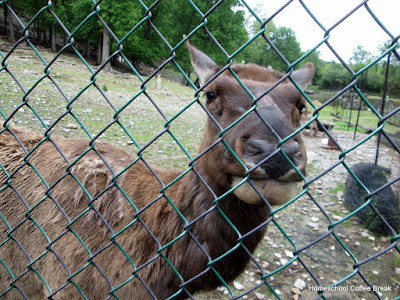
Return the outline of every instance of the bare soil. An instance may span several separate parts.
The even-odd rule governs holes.
[[[306,194],[284,209],[275,214],[275,220],[279,227],[271,222],[265,237],[255,254],[256,262],[267,272],[273,272],[287,264],[285,268],[265,279],[265,284],[261,283],[262,271],[253,263],[237,281],[244,287],[241,291],[230,285],[236,297],[261,284],[260,288],[249,294],[243,295],[244,299],[275,299],[277,295],[282,299],[315,299],[319,297],[317,280],[324,287],[331,287],[331,291],[324,292],[325,299],[392,299],[400,296],[400,258],[399,251],[395,249],[384,251],[392,245],[390,237],[380,237],[363,228],[356,216],[334,226],[332,232],[328,227],[331,223],[322,210],[331,218],[332,222],[338,222],[348,215],[349,211],[345,208],[343,199],[345,188],[344,184],[349,173],[345,167],[339,165],[309,185],[309,192],[315,200]],[[322,141],[326,136],[321,133],[316,137],[304,136],[308,155],[308,178],[310,182],[318,175],[334,166],[339,160],[340,151],[326,148]],[[376,150],[376,137],[373,137],[346,155],[345,162],[350,166],[358,162],[374,162]],[[380,147],[379,164],[392,169],[392,178],[399,177],[400,168],[399,154],[389,147]],[[333,130],[332,135],[345,152],[369,136],[360,133],[353,139],[354,132],[337,131]],[[207,293],[207,299],[226,299],[231,297],[226,288],[221,288],[219,292]],[[385,252],[358,268],[353,266],[381,252]],[[359,274],[360,272],[377,291],[378,295],[368,291],[369,287]],[[306,250],[299,252],[297,261],[292,253],[306,246]],[[336,283],[343,282],[335,288],[331,286]],[[298,289],[299,281],[304,289]],[[273,294],[267,283],[275,290]],[[343,245],[350,251],[348,253]]]

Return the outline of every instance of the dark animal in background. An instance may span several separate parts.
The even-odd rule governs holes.
[[[373,196],[371,202],[386,221],[390,224],[392,228],[398,232],[400,225],[399,200],[396,196],[391,187],[389,186]],[[371,193],[388,183],[388,179],[387,176],[391,173],[390,169],[386,168],[370,163],[360,163],[351,167],[351,169],[361,182],[368,188]],[[346,207],[351,211],[356,209],[365,203],[368,194],[362,186],[349,173],[346,183],[346,191],[344,197]],[[392,234],[392,232],[389,228],[369,205],[356,214],[362,224],[364,224],[366,228],[379,235],[385,235]]]

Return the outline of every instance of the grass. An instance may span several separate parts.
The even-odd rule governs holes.
[[[358,115],[359,111],[358,110],[342,109],[339,105],[338,107],[336,99],[332,104],[325,106],[318,114],[318,118],[322,123],[335,124],[335,130],[354,131],[358,120],[357,132],[366,133],[377,128],[380,118],[372,111],[364,105],[364,109],[360,111],[359,117]],[[312,101],[316,101],[323,103],[335,96],[335,92],[321,91],[315,91],[310,97]],[[399,127],[393,126],[386,126],[385,128],[386,132],[395,134],[400,131]],[[367,96],[367,100],[371,101],[377,99],[377,96]],[[390,99],[393,101],[400,104],[400,99]],[[313,111],[310,104],[308,105],[308,110]]]
[[[143,147],[158,136],[154,143],[144,151],[144,157],[155,165],[186,169],[190,160],[187,154],[192,157],[196,156],[205,123],[206,114],[196,102],[189,107],[169,125],[169,132],[165,132],[167,120],[173,117],[187,106],[194,99],[194,90],[175,82],[163,79],[161,91],[158,89],[155,80],[148,83],[145,90],[149,97],[141,93],[142,81],[133,74],[110,72],[100,72],[96,77],[95,84],[101,88],[102,93],[93,85],[88,86],[92,81],[92,74],[78,58],[68,55],[62,55],[51,67],[50,74],[57,84],[59,88],[46,77],[35,86],[44,73],[45,65],[31,49],[17,48],[8,60],[8,68],[17,79],[23,90],[7,72],[0,72],[0,119],[2,123],[12,115],[12,121],[15,125],[41,132],[45,132],[45,127],[34,113],[38,114],[47,127],[56,124],[52,130],[53,134],[69,137],[92,138],[100,134],[104,128],[112,124],[108,129],[99,136],[99,140],[107,140],[122,146],[135,155],[139,150],[135,143]],[[41,54],[46,61],[50,61],[54,53],[40,49]],[[128,134],[115,122],[116,118],[127,129]],[[22,103],[24,99],[28,99],[27,104],[16,110]],[[180,142],[181,146],[174,141],[172,134]],[[96,66],[91,65],[92,70],[96,71]],[[67,101],[75,101],[70,106]],[[168,157],[175,157],[173,161]],[[181,150],[182,146],[187,152]],[[134,139],[134,144],[129,136]]]
[[[63,55],[50,67],[50,74],[57,83],[58,88],[46,77],[33,89],[37,81],[44,75],[45,65],[39,57],[29,48],[17,48],[8,59],[8,68],[14,74],[25,90],[24,92],[7,72],[0,72],[0,79],[2,86],[0,90],[0,114],[6,119],[13,114],[15,110],[22,102],[24,95],[29,97],[29,102],[16,112],[12,119],[15,124],[39,131],[45,131],[44,127],[35,115],[31,108],[38,114],[47,125],[51,125],[58,121],[53,130],[55,134],[67,137],[78,137],[93,138],[117,119],[127,129],[129,135],[116,124],[110,127],[100,136],[100,140],[107,140],[123,146],[133,153],[140,151],[134,144],[144,146],[165,131],[166,121],[182,111],[194,99],[194,90],[173,81],[162,79],[162,88],[158,89],[156,79],[148,82],[145,90],[149,97],[145,96],[142,89],[143,82],[146,78],[138,78],[134,74],[111,72],[100,72],[92,79],[92,72],[96,71],[96,66],[90,64],[90,69],[74,55]],[[186,168],[192,157],[196,156],[207,116],[197,103],[194,103],[170,124],[170,132],[178,139],[186,154],[167,131],[162,135],[143,153],[154,165]],[[318,118],[322,123],[334,123],[336,130],[355,130],[342,120],[345,116],[333,106],[329,105],[320,111]],[[358,131],[365,133],[368,128],[375,129],[379,120],[371,111],[361,111]],[[313,91],[312,100],[326,100],[332,97],[335,93],[324,91]],[[39,49],[44,60],[50,61],[55,54],[50,51]],[[352,111],[350,124],[355,124],[358,111]],[[69,101],[74,100],[73,105],[69,106],[63,92]],[[78,125],[79,129],[71,129],[70,124]],[[88,86],[93,80],[101,91],[93,85]],[[167,158],[172,156],[177,158],[173,162]],[[62,114],[66,115],[61,120],[57,120]],[[309,171],[314,171],[312,166],[308,166]],[[72,107],[71,113],[65,113]],[[133,145],[129,134],[134,140]]]
[[[334,188],[329,190],[329,193],[333,194],[337,194],[339,192],[344,192],[346,189],[345,184],[341,183],[340,183]]]

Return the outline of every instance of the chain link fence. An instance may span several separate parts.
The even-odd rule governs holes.
[[[144,11],[141,20],[124,35],[115,34],[102,18],[101,1],[88,1],[93,9],[76,28],[68,28],[54,11],[52,1],[46,1],[41,9],[30,16],[22,16],[14,11],[10,1],[0,0],[0,7],[10,15],[20,32],[15,43],[2,45],[0,75],[0,113],[3,125],[0,135],[10,135],[10,141],[18,143],[25,156],[23,164],[12,168],[0,158],[0,229],[0,298],[27,299],[30,291],[24,289],[24,280],[40,281],[48,299],[58,299],[63,292],[72,299],[90,299],[91,291],[77,283],[82,276],[90,277],[99,273],[108,299],[120,299],[120,293],[134,282],[139,282],[149,298],[156,296],[142,276],[148,267],[157,272],[159,260],[172,270],[174,277],[167,280],[179,281],[179,286],[169,298],[218,299],[363,299],[399,299],[400,274],[400,254],[398,229],[388,223],[373,200],[382,190],[391,188],[395,191],[399,181],[399,145],[386,130],[386,121],[399,115],[399,106],[383,113],[368,101],[359,88],[358,77],[390,55],[398,62],[400,57],[396,49],[399,39],[385,28],[385,21],[378,18],[370,8],[367,0],[361,2],[330,28],[325,28],[304,0],[300,2],[302,9],[324,33],[318,44],[294,61],[288,61],[271,40],[266,29],[266,25],[295,1],[289,1],[264,22],[246,1],[240,1],[247,13],[258,20],[258,30],[248,41],[231,54],[226,52],[208,27],[207,20],[225,1],[211,1],[204,12],[192,0],[182,1],[191,8],[191,14],[201,17],[201,23],[192,31],[179,33],[187,36],[175,45],[170,44],[151,19],[161,1],[137,1]],[[311,119],[297,131],[303,133],[308,125],[315,121],[334,150],[318,147],[319,141],[305,136],[309,159],[308,173],[298,194],[284,205],[272,208],[261,225],[241,233],[219,207],[231,189],[226,194],[217,195],[196,170],[196,161],[218,143],[225,143],[226,132],[241,125],[240,119],[224,129],[220,126],[219,140],[197,155],[198,143],[207,119],[212,117],[201,101],[202,87],[198,88],[180,65],[178,53],[188,38],[205,33],[226,57],[225,69],[229,69],[234,58],[259,36],[286,64],[288,74],[322,45],[328,47],[351,76],[350,82],[321,105],[316,106],[309,95],[301,91],[313,111]],[[356,73],[330,43],[330,35],[344,22],[363,9],[391,41],[388,48],[377,58]],[[335,105],[342,96],[350,91],[357,94],[362,104],[367,106],[374,118],[375,126],[370,133],[358,135],[357,139],[327,127],[320,116],[330,104]],[[169,50],[171,54],[146,76],[124,55],[124,46],[132,34],[145,25],[151,29]],[[175,206],[177,199],[169,199],[167,191],[189,173],[193,173],[214,197],[214,202],[193,220],[187,220],[186,213]],[[237,243],[219,257],[211,258],[192,229],[199,220],[216,213],[221,214],[237,236]],[[93,19],[99,21],[116,45],[108,60],[96,67],[79,52],[74,37]],[[144,176],[152,178],[160,187],[152,202],[144,207],[129,198],[118,181],[134,164],[147,166]],[[191,278],[185,278],[168,258],[175,245],[186,239],[194,240],[208,260],[206,268]],[[145,217],[148,208],[160,202],[172,209],[183,228],[161,228],[171,232],[172,240],[158,240],[159,233],[150,231]],[[57,53],[32,44],[35,20],[45,15],[59,26],[66,38]],[[49,143],[66,162],[53,172],[60,176],[53,182],[46,182],[30,157]],[[370,190],[354,173],[353,164],[364,162],[377,162],[393,169],[387,182]],[[129,202],[131,220],[118,230],[106,220],[108,214],[116,213],[118,207],[101,203],[101,196],[117,192],[125,204]],[[109,140],[137,156],[123,169],[114,169],[113,164],[102,156],[99,142]],[[86,195],[88,201],[84,210],[70,213],[58,202],[56,188],[68,182],[75,188],[75,195]],[[134,234],[137,227],[146,228],[144,238],[155,250],[153,259],[141,261],[123,241],[127,234]],[[238,249],[249,262],[244,273],[232,282],[226,280],[217,266]],[[86,185],[87,179],[77,166],[83,157],[93,157],[94,164],[84,170],[95,169],[105,175],[106,189],[90,190]],[[356,217],[367,208],[383,222],[388,233],[387,237],[376,236],[364,229]],[[78,269],[70,269],[70,262],[59,254],[59,247],[68,247],[66,236],[78,241],[85,254]],[[351,211],[344,207],[345,180],[352,177],[364,193],[364,202]],[[126,270],[113,270],[121,274],[116,283],[109,280],[109,269],[102,269],[96,261],[113,248]],[[14,178],[18,172],[29,172],[40,179],[42,183],[37,195],[20,193]],[[57,144],[61,141],[53,136],[80,137],[88,140],[72,162],[67,159],[69,149]],[[90,232],[77,232],[74,225],[86,222],[96,223],[107,242],[92,250]],[[214,275],[220,288],[207,292],[192,294],[189,286],[209,274]],[[49,275],[39,266],[48,260],[64,277],[62,286],[51,286],[48,282]],[[42,135],[29,137],[36,143],[26,149],[18,131],[12,124],[33,129]],[[246,246],[245,240],[260,233],[268,224],[268,232],[253,254]],[[166,73],[169,67],[189,83],[189,88],[183,88],[159,75]],[[43,222],[50,217],[63,219],[63,231],[57,234]],[[175,173],[168,182],[161,182],[159,167],[184,169],[179,173]],[[15,259],[24,261],[24,268],[15,268],[4,254],[9,247],[15,251]],[[109,69],[110,61],[117,58],[129,69],[119,73]],[[38,240],[32,241],[20,235],[26,225]],[[11,217],[5,215],[5,206],[23,207],[23,211],[15,211]],[[51,202],[51,212],[58,211],[57,216],[48,216],[42,204]],[[378,137],[387,139],[389,145],[377,147]],[[6,203],[11,194],[17,195],[18,203]],[[71,252],[81,253],[79,249],[69,248]],[[188,269],[196,262],[187,262]],[[288,140],[282,139],[279,148]],[[157,278],[164,284],[165,278]]]

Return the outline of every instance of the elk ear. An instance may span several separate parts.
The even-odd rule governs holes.
[[[217,66],[215,62],[205,54],[197,49],[193,46],[190,44],[188,40],[187,41],[186,39],[185,44],[190,53],[192,66],[199,77],[200,85],[202,86],[208,79],[212,74],[216,72]]]
[[[305,89],[312,81],[314,74],[314,64],[309,62],[300,69],[293,72],[291,76],[301,89]]]

